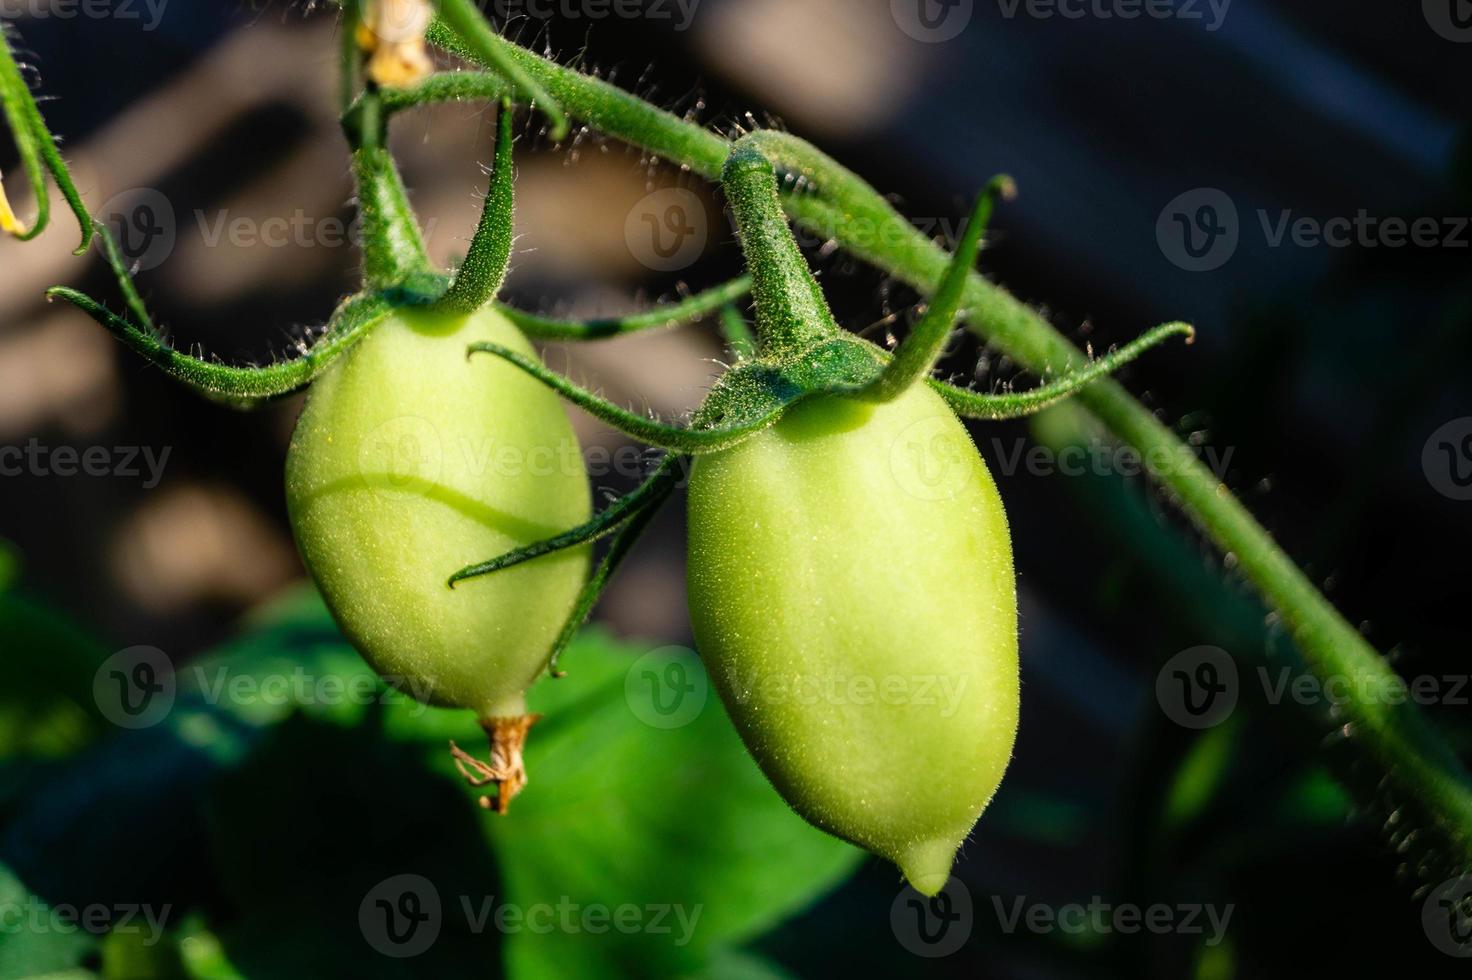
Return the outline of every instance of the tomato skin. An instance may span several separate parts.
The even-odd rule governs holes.
[[[959,846],[992,796],[1009,762],[1018,722],[1019,694],[1015,584],[1008,526],[995,485],[963,426],[936,393],[920,385],[891,403],[876,406],[824,395],[795,406],[775,427],[728,451],[699,459],[692,474],[689,499],[689,597],[698,648],[731,716],[766,775],[794,809],[816,826],[896,862],[917,889],[932,894],[944,884]]]
[[[543,668],[589,570],[589,548],[572,549],[449,588],[446,579],[461,568],[559,533],[588,519],[592,501],[576,436],[556,395],[498,357],[466,357],[471,343],[490,340],[529,354],[532,346],[503,315],[486,309],[466,317],[401,310],[379,325],[314,383],[290,444],[286,475],[288,509],[300,552],[342,631],[383,677],[428,687],[427,702],[476,710],[483,719],[523,714],[522,693]]]

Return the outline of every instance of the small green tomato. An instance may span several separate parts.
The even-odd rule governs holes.
[[[474,710],[495,741],[494,722],[514,730],[525,712],[523,692],[541,674],[589,570],[588,548],[566,550],[450,589],[445,582],[457,569],[562,532],[588,519],[592,503],[576,437],[556,396],[509,364],[490,358],[467,359],[468,345],[488,340],[531,354],[528,340],[501,314],[486,309],[468,316],[402,311],[386,320],[315,382],[292,439],[286,473],[288,509],[299,549],[340,628],[375,670],[405,691],[432,704]],[[502,785],[502,805],[518,787]]]
[[[1015,584],[1008,525],[995,484],[960,421],[936,394],[921,384],[887,405],[821,395],[790,410],[777,425],[732,449],[697,460],[689,494],[689,595],[696,640],[724,703],[752,753],[778,791],[812,824],[895,862],[918,891],[934,895],[946,882],[956,852],[1000,783],[1013,747],[1020,709]]]

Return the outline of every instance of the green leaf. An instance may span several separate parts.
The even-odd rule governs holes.
[[[7,867],[0,866],[0,907],[8,911],[5,928],[0,929],[0,977],[36,977],[71,970],[97,947],[97,936],[80,929],[59,928],[52,908]]]
[[[483,812],[453,767],[446,741],[476,747],[480,732],[471,713],[427,708],[382,686],[338,634],[316,594],[302,591],[252,620],[241,638],[178,669],[176,705],[164,725],[119,735],[34,803],[19,839],[54,879],[75,885],[99,859],[167,811],[176,817],[162,841],[178,841],[178,852],[151,852],[146,859],[175,880],[176,915],[200,910],[222,948],[221,959],[245,976],[508,974],[517,977],[595,975],[610,972],[657,976],[701,974],[730,949],[762,933],[839,883],[856,867],[860,852],[812,829],[789,811],[749,759],[712,692],[685,726],[663,730],[640,720],[649,710],[625,692],[646,648],[619,644],[600,631],[585,632],[567,653],[568,679],[540,681],[530,693],[531,709],[547,715],[532,731],[526,754],[532,781],[505,818]],[[402,873],[432,881],[442,909],[437,938],[422,954],[401,960],[376,951],[359,916],[371,890]],[[286,682],[291,698],[267,696],[273,681]]]
[[[570,678],[533,688],[530,707],[546,715],[529,739],[527,758],[531,781],[506,818],[487,825],[511,899],[523,905],[553,906],[566,897],[586,909],[637,906],[642,932],[594,934],[585,929],[541,935],[527,930],[508,935],[507,963],[513,976],[674,975],[704,964],[715,949],[749,940],[804,907],[849,875],[861,853],[813,829],[790,812],[750,760],[694,658],[682,657],[695,692],[707,692],[697,715],[683,727],[658,728],[639,719],[650,716],[638,682],[649,661],[634,656],[641,651],[589,632],[566,655]]]
[[[21,555],[18,548],[7,540],[0,539],[0,593],[9,591],[19,578],[21,567]]]
[[[0,760],[67,756],[89,742],[105,725],[91,693],[95,671],[106,655],[102,644],[61,614],[22,596],[0,592],[0,631],[12,676],[0,691]]]

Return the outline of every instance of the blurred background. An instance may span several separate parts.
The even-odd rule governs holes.
[[[520,39],[724,132],[777,124],[816,142],[885,192],[929,234],[954,237],[974,191],[995,172],[1014,175],[1022,194],[997,215],[982,268],[1072,337],[1101,351],[1167,319],[1195,322],[1199,342],[1150,354],[1123,380],[1184,435],[1403,677],[1434,679],[1426,710],[1465,758],[1472,745],[1467,617],[1472,539],[1472,137],[1472,4],[1451,0],[1397,5],[1254,0],[803,0],[497,0],[490,11]],[[1274,620],[1123,456],[1102,446],[1080,467],[1059,452],[1097,439],[1080,416],[1064,410],[1037,422],[974,427],[1012,518],[1022,611],[1023,721],[1013,771],[964,852],[951,906],[911,909],[888,865],[856,858],[721,943],[721,958],[678,964],[686,973],[807,977],[868,968],[950,977],[1296,977],[1311,969],[1351,976],[1449,976],[1466,964],[1446,951],[1417,854],[1340,758],[1331,697],[1274,698],[1272,683],[1296,662]],[[22,450],[0,458],[0,649],[24,676],[4,698],[1,855],[13,893],[81,907],[123,894],[145,866],[152,900],[190,909],[191,949],[254,950],[257,976],[286,970],[289,930],[247,924],[249,904],[306,892],[324,850],[278,851],[247,893],[193,849],[219,825],[221,779],[235,805],[316,815],[289,794],[343,777],[360,792],[405,797],[392,766],[358,773],[351,738],[290,779],[239,785],[233,762],[175,781],[151,809],[128,796],[144,772],[174,771],[135,743],[118,758],[94,705],[52,706],[78,677],[85,695],[97,657],[144,645],[188,664],[299,596],[303,575],[285,519],[281,464],[300,399],[245,414],[204,403],[133,357],[77,310],[43,301],[45,287],[64,282],[121,305],[98,256],[76,257],[63,208],[38,242],[0,241],[0,446]],[[0,0],[87,203],[117,230],[155,317],[181,346],[242,363],[286,356],[358,281],[350,181],[337,120],[333,10],[232,0]],[[517,248],[505,298],[529,310],[582,318],[637,311],[738,274],[741,260],[718,191],[593,133],[553,148],[524,116],[518,152]],[[400,116],[392,137],[436,262],[454,262],[475,226],[493,130],[487,107],[465,103]],[[598,384],[610,398],[674,417],[698,404],[724,353],[714,330],[698,327],[547,351],[551,365]],[[625,567],[598,610],[601,642],[628,656],[691,642],[684,601],[682,507],[670,506]],[[808,250],[842,322],[876,340],[902,333],[917,296],[820,242]],[[166,965],[98,940],[31,962],[8,923],[0,940],[0,974],[203,970],[187,948]],[[1233,707],[1204,726],[1186,725],[1158,679],[1206,646],[1234,672]],[[375,954],[353,932],[317,975],[390,975],[433,961]],[[972,337],[958,342],[946,368],[984,387],[1027,377]],[[563,961],[504,955],[483,935],[441,967],[528,976]],[[443,781],[417,801],[384,804],[415,826],[436,827],[436,806],[467,827],[477,818]],[[1107,916],[1074,930],[1068,909],[1173,909],[1167,928],[1128,930]],[[574,412],[583,442],[631,459],[619,435]],[[75,852],[123,813],[144,839]],[[609,972],[661,974],[636,943],[600,963]],[[599,491],[631,488],[636,467],[595,471]],[[654,840],[662,862],[680,863],[688,828]],[[654,237],[674,208],[685,219],[674,252]],[[24,202],[8,142],[0,158],[12,202]],[[1018,924],[1016,909],[1053,913],[1053,926]],[[273,624],[285,649],[307,630]],[[90,449],[98,472],[76,471]]]

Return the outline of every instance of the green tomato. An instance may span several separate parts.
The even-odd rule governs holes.
[[[531,354],[531,345],[503,315],[484,309],[467,317],[404,311],[389,317],[314,383],[292,440],[287,462],[287,503],[299,550],[343,633],[381,675],[431,704],[472,709],[484,720],[524,715],[523,691],[538,677],[588,575],[589,549],[568,550],[450,588],[446,579],[461,568],[565,531],[589,519],[592,501],[577,440],[558,397],[514,367],[494,357],[466,358],[469,344],[488,340]]]
[[[889,404],[873,405],[832,395],[795,406],[776,426],[730,450],[698,459],[689,493],[689,596],[698,647],[727,710],[766,775],[794,809],[814,825],[895,862],[918,891],[934,895],[946,882],[956,852],[1000,783],[1014,744],[1019,706],[1015,581],[1007,520],[995,484],[961,423],[936,394],[922,384]]]

